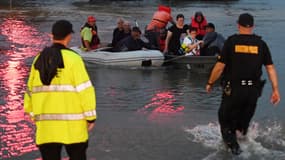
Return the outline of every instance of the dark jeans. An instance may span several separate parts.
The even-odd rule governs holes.
[[[69,157],[69,160],[86,160],[86,151],[88,146],[88,142],[85,142],[81,143],[68,144],[54,143],[49,143],[43,144],[38,146],[41,153],[42,157],[43,160],[61,160],[61,152],[62,146],[65,146],[66,151]]]
[[[224,142],[228,144],[232,144],[237,143],[236,136],[236,130],[242,131],[241,132],[245,135],[246,135],[249,125],[250,122],[255,112],[257,102],[259,95],[259,88],[256,86],[236,86],[231,88],[231,95],[228,96],[224,93],[223,93],[221,105],[218,112],[220,127],[221,125],[221,131]]]

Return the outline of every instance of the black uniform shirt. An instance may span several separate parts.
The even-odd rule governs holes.
[[[269,65],[273,64],[270,51],[266,43],[259,36],[253,35],[240,35],[236,34],[229,37],[226,41],[223,48],[221,55],[218,60],[226,65],[224,72],[224,78],[231,80],[257,80],[261,78],[262,72],[262,65]]]

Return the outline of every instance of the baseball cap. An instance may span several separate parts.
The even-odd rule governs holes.
[[[215,25],[213,23],[209,23],[205,26],[207,27],[215,29]]]
[[[140,31],[139,27],[133,27],[132,30],[134,32],[139,32],[141,35],[141,29]]]
[[[53,24],[52,29],[52,33],[55,39],[64,39],[68,34],[73,33],[74,33],[72,24],[69,21],[65,20],[60,20],[58,21],[57,21]]]
[[[244,13],[240,15],[238,20],[238,24],[239,24],[244,27],[252,27],[254,24],[254,20],[253,16],[248,13]]]
[[[96,20],[97,19],[93,16],[88,16],[87,21],[90,22],[95,22]]]

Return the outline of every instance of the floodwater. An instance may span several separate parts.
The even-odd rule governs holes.
[[[271,90],[270,82],[266,84],[263,95],[259,100],[257,110],[249,130],[248,141],[241,142],[241,146],[244,151],[240,156],[233,156],[222,146],[217,119],[217,111],[219,106],[221,89],[216,85],[212,93],[208,95],[204,89],[208,74],[193,74],[188,71],[161,67],[157,68],[128,69],[95,66],[87,68],[96,90],[98,119],[95,128],[90,134],[88,153],[88,160],[174,160],[226,160],[230,159],[243,160],[285,160],[284,111],[284,100],[276,107],[272,106],[269,101]],[[285,25],[284,9],[285,4],[284,0],[274,0],[270,1],[262,0],[218,1],[153,1],[149,0],[133,1],[99,1],[90,5],[86,0],[56,0],[35,1],[29,0],[14,2],[11,6],[8,1],[0,1],[0,141],[0,159],[40,160],[40,154],[34,143],[34,137],[35,125],[23,114],[23,96],[29,71],[27,60],[35,55],[44,47],[50,44],[50,35],[51,26],[56,20],[66,19],[72,22],[76,32],[70,46],[79,45],[80,41],[79,34],[80,27],[88,15],[96,16],[101,40],[106,43],[110,42],[112,31],[115,27],[117,18],[122,17],[133,24],[136,20],[142,29],[149,21],[158,4],[171,5],[174,17],[179,13],[183,13],[188,24],[190,16],[196,11],[202,11],[207,17],[208,21],[215,23],[217,31],[221,33],[226,37],[236,32],[236,21],[239,14],[243,12],[251,12],[255,17],[256,28],[255,33],[261,35],[270,47],[279,76],[279,84],[281,95],[284,95],[284,65],[285,61],[283,40],[285,39],[283,32]],[[63,157],[67,157],[64,150]]]

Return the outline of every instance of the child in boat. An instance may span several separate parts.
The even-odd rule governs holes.
[[[197,33],[197,28],[194,27],[190,27],[189,30],[189,35],[186,36],[183,41],[181,45],[181,47],[179,51],[181,55],[182,54],[194,56],[199,56],[200,54],[200,45],[204,42],[202,41],[198,41],[200,40],[196,39]]]

